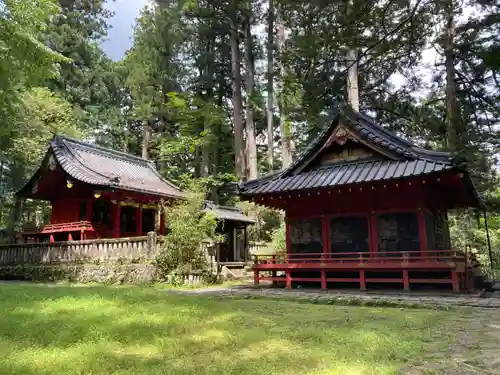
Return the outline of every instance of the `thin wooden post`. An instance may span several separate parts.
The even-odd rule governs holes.
[[[272,271],[272,275],[273,279],[272,284],[275,285],[276,283],[277,272],[274,268]],[[276,254],[273,254],[272,257],[272,264],[276,264]]]
[[[456,270],[452,270],[451,273],[451,278],[452,282],[453,292],[459,292],[460,290],[459,282],[458,277],[457,271]]]
[[[254,255],[254,285],[259,285],[260,281],[259,274],[259,270],[255,269],[255,265],[256,267],[258,264],[258,256],[256,255]]]
[[[248,262],[249,258],[249,249],[248,238],[247,227],[245,224],[244,229],[244,261],[245,263]]]
[[[364,270],[360,270],[359,272],[360,282],[360,290],[362,291],[366,291],[366,285],[365,272]]]
[[[291,247],[290,228],[290,224],[288,218],[285,218],[285,231],[286,249],[286,253],[289,254],[291,253]]]

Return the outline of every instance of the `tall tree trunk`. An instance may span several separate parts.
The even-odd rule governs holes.
[[[215,35],[208,41],[205,50],[205,55],[207,59],[205,66],[200,69],[200,75],[204,84],[200,93],[200,97],[204,98],[206,104],[214,102],[213,92],[214,82],[214,76],[213,71],[215,63],[214,58]],[[210,121],[203,120],[203,131],[204,137],[202,145],[201,166],[201,177],[209,177],[211,170],[211,158],[213,153],[212,146],[213,138],[213,130]]]
[[[346,61],[348,69],[347,76],[346,88],[347,94],[347,101],[353,110],[359,112],[360,107],[359,104],[358,69],[359,64],[358,59],[357,45],[355,46],[352,40],[350,47],[347,52]],[[353,0],[348,0],[346,6],[346,16],[348,20],[351,15],[353,7]],[[355,36],[357,36],[358,30],[355,30]]]
[[[241,181],[244,179],[246,167],[245,166],[245,157],[243,133],[242,95],[241,90],[241,64],[238,31],[236,21],[236,9],[232,9],[233,14],[229,17],[230,35],[231,61],[232,77],[232,96],[233,116],[234,138],[235,162],[235,169],[236,175]]]
[[[453,0],[449,0],[447,6],[447,14],[444,39],[444,53],[445,59],[446,81],[445,97],[446,107],[446,121],[447,145],[450,150],[457,150],[464,146],[461,137],[462,133],[461,118],[457,100],[457,93],[455,77],[455,62],[454,47],[455,25]]]
[[[280,123],[281,141],[282,163],[282,167],[286,168],[292,164],[292,154],[291,150],[292,146],[291,135],[291,125],[289,120],[287,119],[286,102],[284,86],[284,78],[285,74],[282,62],[280,61],[281,88],[280,97]],[[280,10],[277,15],[277,27],[278,49],[280,60],[284,50],[285,42],[285,29]]]
[[[358,58],[357,53],[355,49],[350,49],[347,54],[348,73],[347,76],[347,101],[352,108],[354,110],[358,112],[360,108],[359,103],[359,98],[358,75]]]
[[[194,177],[196,178],[200,178],[201,176],[201,158],[202,160],[201,152],[201,148],[197,146],[194,152],[194,159],[195,157],[194,164]]]
[[[246,77],[245,82],[247,98],[246,105],[246,137],[247,171],[247,176],[250,180],[258,178],[257,152],[255,122],[254,121],[254,108],[253,104],[254,96],[254,67],[253,44],[253,40],[251,32],[251,3],[248,10],[246,10],[245,31],[245,49]]]
[[[130,125],[127,120],[126,127],[124,132],[124,136],[123,151],[125,153],[129,152],[129,145],[130,129]]]
[[[219,157],[219,149],[218,151],[219,143],[219,138],[215,135],[221,133],[218,125],[212,129],[214,133],[212,137],[211,147],[212,147],[211,171],[211,175],[215,177],[218,173]],[[211,190],[211,201],[217,204],[219,203],[218,190],[217,186],[213,186]]]
[[[22,219],[23,209],[25,199],[16,196],[13,208],[12,208],[10,225],[9,228],[9,234],[13,242],[17,242],[16,238],[16,234],[20,229]]]
[[[146,160],[148,159],[148,154],[152,133],[152,129],[148,120],[143,120],[143,133],[142,154],[142,158]]]
[[[267,154],[267,159],[269,170],[273,171],[274,157],[273,149],[274,147],[274,115],[273,111],[274,107],[274,61],[273,57],[274,53],[274,4],[273,0],[269,0],[268,5],[268,23],[267,46],[267,141],[268,145]]]

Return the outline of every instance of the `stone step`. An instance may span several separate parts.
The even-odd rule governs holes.
[[[492,290],[495,291],[500,291],[500,283],[499,281],[495,281],[493,282],[492,283]]]

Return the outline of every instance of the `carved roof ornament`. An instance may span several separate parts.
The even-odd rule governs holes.
[[[344,145],[347,141],[348,140],[358,143],[358,141],[353,134],[349,131],[342,125],[339,125],[335,131],[332,135],[330,144],[334,143],[340,145]]]
[[[57,162],[53,154],[52,153],[49,157],[48,162],[48,168],[50,171],[54,171],[55,170],[57,166]]]

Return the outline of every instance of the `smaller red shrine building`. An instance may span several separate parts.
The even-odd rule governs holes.
[[[166,224],[159,205],[184,197],[184,193],[173,183],[161,177],[152,162],[130,154],[116,151],[63,136],[57,135],[52,140],[39,169],[20,191],[16,192],[17,198],[45,200],[51,203],[51,213],[49,223],[41,228],[26,229],[22,234],[23,242],[50,242],[105,238],[117,238],[141,236],[153,231],[164,235]],[[202,212],[210,211],[219,220],[218,232],[225,235],[226,241],[220,245],[220,262],[244,262],[247,258],[247,245],[246,227],[255,221],[236,208],[216,205],[206,201]]]
[[[285,211],[286,221],[286,253],[255,257],[254,271],[255,284],[263,280],[284,281],[288,288],[294,283],[316,283],[323,288],[341,283],[357,283],[363,291],[371,285],[400,285],[406,290],[424,284],[447,285],[455,291],[471,288],[471,263],[462,249],[451,249],[447,217],[448,210],[460,207],[475,207],[481,204],[467,171],[457,166],[452,154],[423,149],[391,133],[366,116],[347,107],[340,110],[333,120],[304,151],[290,167],[259,179],[241,183],[238,194],[244,199]],[[277,276],[278,272],[285,273],[282,277]]]
[[[114,238],[139,236],[156,229],[161,233],[165,230],[163,217],[158,217],[158,206],[161,201],[168,201],[182,198],[183,194],[177,186],[161,177],[152,162],[138,157],[59,135],[53,138],[40,167],[34,175],[17,194],[18,197],[49,201],[52,207],[49,224],[39,230],[22,233],[26,239],[37,240],[48,238],[52,241],[60,241],[99,238]]]

